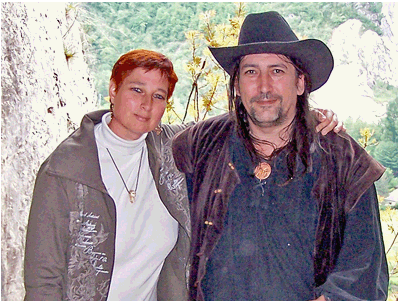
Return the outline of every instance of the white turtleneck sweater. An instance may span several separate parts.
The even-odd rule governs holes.
[[[109,112],[102,117],[102,123],[97,124],[94,129],[101,171],[102,179],[109,194],[115,202],[116,208],[116,231],[115,260],[108,300],[157,300],[156,292],[159,275],[165,259],[176,243],[178,232],[178,223],[169,213],[159,197],[149,165],[147,146],[145,140],[147,134],[142,135],[139,139],[132,141],[125,140],[116,135],[108,126],[111,117]],[[139,173],[139,181],[137,185],[136,201],[132,204],[124,184],[106,148],[108,148],[129,190],[135,190],[137,178]],[[140,173],[138,167],[141,159]]]

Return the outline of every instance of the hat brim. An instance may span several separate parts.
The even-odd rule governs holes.
[[[267,42],[243,44],[241,45],[230,47],[209,47],[212,54],[224,70],[231,76],[232,74],[235,63],[240,57],[251,54],[268,53],[282,54],[300,60],[306,70],[309,74],[311,79],[312,85],[311,91],[314,91],[324,85],[330,76],[334,65],[333,57],[329,49],[322,41],[314,39],[307,39],[290,42]]]

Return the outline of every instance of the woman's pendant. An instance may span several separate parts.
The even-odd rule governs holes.
[[[130,202],[133,204],[135,202],[136,194],[135,190],[130,190],[129,192]]]
[[[271,172],[271,165],[265,162],[260,162],[256,167],[254,171],[255,177],[260,180],[262,180],[266,179],[270,176]]]

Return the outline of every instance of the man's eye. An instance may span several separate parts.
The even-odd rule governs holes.
[[[255,70],[248,70],[244,72],[246,73],[244,74],[255,74]]]
[[[283,70],[279,69],[275,69],[272,71],[276,74],[279,74],[285,72]]]

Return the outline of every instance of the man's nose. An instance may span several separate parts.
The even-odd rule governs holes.
[[[269,73],[261,73],[261,75],[259,78],[260,82],[259,84],[260,88],[260,92],[264,94],[265,94],[271,91],[272,83],[272,79]]]

